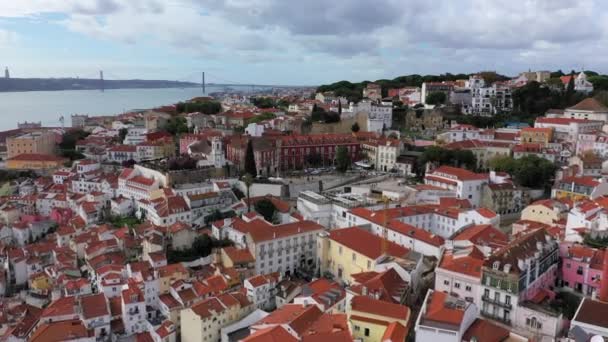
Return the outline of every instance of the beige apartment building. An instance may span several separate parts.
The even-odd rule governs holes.
[[[12,158],[18,155],[25,154],[36,154],[53,155],[55,152],[55,133],[41,131],[39,132],[33,132],[24,134],[14,137],[10,137],[6,139],[7,153],[7,158]]]

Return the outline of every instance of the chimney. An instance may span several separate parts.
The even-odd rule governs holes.
[[[599,295],[599,300],[603,302],[608,302],[608,248],[604,249],[604,254],[602,271],[600,288]]]

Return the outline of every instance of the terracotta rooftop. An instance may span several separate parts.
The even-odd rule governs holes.
[[[48,342],[63,341],[84,339],[91,338],[95,339],[93,330],[87,330],[83,323],[79,320],[70,320],[68,321],[54,322],[39,326],[29,340],[32,342]]]
[[[464,250],[454,251],[449,250],[445,251],[438,266],[440,268],[456,273],[464,274],[465,275],[476,278],[481,279],[482,269],[484,258],[483,254],[477,247],[473,246]]]
[[[361,312],[384,317],[391,319],[405,320],[409,320],[411,311],[407,306],[398,304],[391,303],[384,301],[375,299],[368,296],[353,296],[351,303],[351,310]]]
[[[383,255],[382,246],[383,242],[383,238],[373,234],[359,227],[352,227],[348,228],[338,229],[330,231],[330,239],[367,257],[374,260]],[[387,254],[397,257],[404,257],[409,254],[410,250],[395,243],[390,241],[386,241],[387,250]]]
[[[494,324],[489,321],[481,319],[476,319],[470,327],[466,331],[462,339],[463,342],[488,342],[503,341],[507,339],[510,335],[510,331],[500,326]]]
[[[608,108],[601,103],[593,97],[590,97],[583,100],[572,107],[567,108],[567,110],[572,110],[576,111],[577,110],[585,111],[600,112],[608,112]]]

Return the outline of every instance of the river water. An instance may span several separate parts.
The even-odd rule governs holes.
[[[163,88],[161,89],[116,89],[101,91],[95,90],[43,91],[21,92],[12,92],[0,93],[0,130],[7,130],[17,128],[17,123],[26,121],[33,122],[41,121],[44,126],[60,126],[59,118],[63,115],[65,119],[65,127],[71,126],[71,114],[106,115],[119,114],[130,110],[151,108],[175,103],[203,95],[201,88]],[[209,93],[223,91],[223,87],[208,86],[205,91]]]

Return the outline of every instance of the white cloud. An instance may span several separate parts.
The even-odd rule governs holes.
[[[606,55],[608,38],[608,6],[601,0],[460,0],[337,0],[333,1],[309,0],[297,2],[282,0],[21,0],[0,2],[0,17],[41,17],[49,12],[63,14],[65,18],[57,22],[70,30],[94,38],[130,44],[153,44],[161,49],[173,49],[197,58],[232,63],[289,63],[296,60],[321,75],[325,65],[335,66],[329,77],[344,71],[344,77],[389,77],[407,73],[471,72],[482,69],[492,69],[511,74],[530,67],[566,67],[583,63],[590,68],[608,68],[608,60],[592,57]]]

